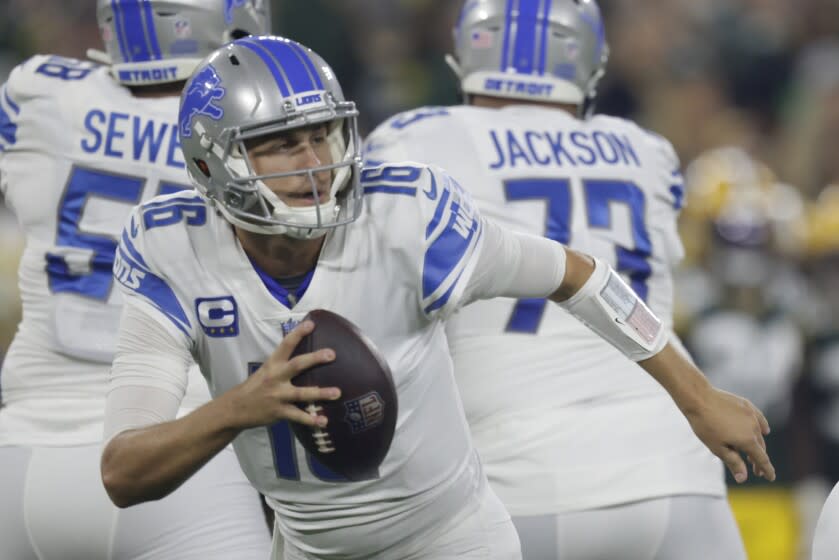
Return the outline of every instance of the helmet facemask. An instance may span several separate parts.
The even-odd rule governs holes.
[[[352,102],[335,103],[327,110],[319,109],[270,122],[235,128],[222,133],[222,141],[212,146],[211,151],[224,163],[229,180],[222,186],[212,180],[205,195],[231,223],[248,231],[261,234],[280,234],[301,239],[322,237],[330,229],[348,224],[356,219],[361,212],[360,157],[358,150],[360,143],[357,125],[357,110]],[[315,167],[285,172],[258,174],[248,152],[248,141],[321,124],[327,125],[327,140],[332,162]],[[270,180],[305,175],[311,188],[313,204],[305,206],[289,206],[265,182]],[[322,192],[316,175],[328,171],[332,176],[326,201],[320,202]]]

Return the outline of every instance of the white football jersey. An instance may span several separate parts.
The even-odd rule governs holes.
[[[123,234],[114,270],[131,305],[140,305],[194,354],[215,396],[243,383],[275,349],[285,334],[312,309],[327,309],[350,319],[373,341],[390,365],[399,399],[396,432],[388,454],[375,479],[350,483],[326,469],[304,450],[293,435],[287,422],[244,431],[233,444],[246,475],[277,512],[284,537],[301,550],[318,555],[353,554],[353,558],[368,558],[413,536],[420,551],[428,534],[457,515],[466,515],[477,506],[475,499],[485,488],[485,479],[471,441],[453,375],[442,318],[459,307],[480,254],[482,220],[457,185],[445,175],[425,167],[402,165],[364,170],[364,208],[357,222],[328,232],[316,267],[297,293],[290,293],[251,262],[237,241],[232,226],[195,194],[161,196],[137,208]]]
[[[0,371],[3,408],[0,412],[0,445],[70,445],[96,443],[102,440],[105,394],[119,321],[120,291],[113,289],[112,264],[119,234],[133,205],[158,194],[189,188],[175,123],[178,109],[178,97],[138,99],[111,79],[105,67],[68,58],[37,55],[15,68],[0,90],[0,187],[23,230],[27,242],[18,271],[24,317]],[[185,406],[196,406],[210,397],[205,384],[196,372]]]
[[[472,433],[490,482],[513,515],[538,515],[607,506],[655,496],[687,493],[721,495],[725,493],[720,463],[696,437],[668,395],[649,375],[564,311],[544,300],[498,299],[470,304],[451,319],[447,328],[459,387]],[[515,105],[500,110],[460,106],[443,108],[425,108],[395,116],[369,136],[364,150],[368,163],[409,159],[440,166],[468,188],[483,215],[515,230],[547,237],[609,262],[670,328],[673,294],[671,270],[684,253],[675,227],[683,192],[678,160],[668,142],[624,120],[599,115],[584,122],[565,112],[541,107]]]

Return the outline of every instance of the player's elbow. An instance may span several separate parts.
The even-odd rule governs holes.
[[[114,505],[120,508],[126,508],[147,501],[155,499],[155,497],[144,495],[142,488],[137,479],[132,473],[127,462],[120,457],[119,449],[112,440],[103,451],[100,466],[102,481],[105,491]]]

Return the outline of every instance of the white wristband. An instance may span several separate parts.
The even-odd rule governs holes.
[[[595,258],[595,270],[581,289],[573,296],[560,304],[566,310],[633,361],[642,361],[655,355],[665,347],[668,341],[667,333],[661,322],[646,305],[609,265]]]

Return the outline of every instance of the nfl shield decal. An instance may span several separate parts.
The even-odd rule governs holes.
[[[344,419],[350,426],[352,433],[358,433],[366,430],[381,424],[384,418],[384,402],[378,393],[374,391],[344,403],[346,413]]]

